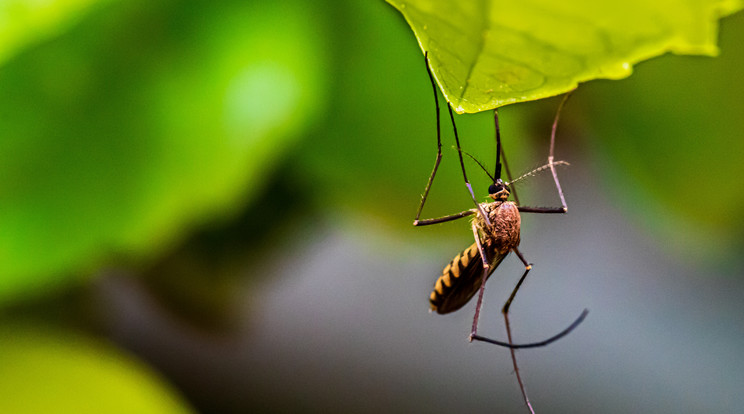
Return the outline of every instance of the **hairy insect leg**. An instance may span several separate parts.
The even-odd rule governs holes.
[[[513,343],[509,315],[508,317],[510,307],[518,291],[532,268],[532,264],[527,261],[519,250],[515,248],[513,250],[525,266],[525,270],[502,309],[502,313],[504,317],[508,341],[511,346]],[[584,320],[588,313],[588,309],[584,309],[578,318],[566,329],[553,337],[541,342],[531,344],[534,346],[543,346],[556,340],[559,339],[569,333],[579,325]],[[530,412],[534,414],[534,411],[529,401],[518,367],[515,353],[515,349],[522,347],[510,346],[510,350],[514,368],[523,398]]]
[[[428,74],[432,85],[434,96],[436,115],[437,143],[437,153],[434,167],[427,184],[419,207],[414,222],[413,221],[414,226],[420,225],[420,217],[426,200],[442,158],[441,130],[440,121],[440,110],[438,100],[438,95],[435,82],[428,63],[428,51],[425,54],[425,62]]]
[[[477,226],[474,222],[472,228],[476,245],[480,254],[483,266],[483,272],[476,305],[470,337],[469,340],[472,342],[475,336],[477,336],[478,324],[480,312],[482,305],[486,281],[490,272],[490,265],[486,254],[481,242]]]
[[[524,257],[518,249],[514,248],[513,250],[525,266],[525,270],[510,296],[502,309],[502,313],[504,317],[508,340],[509,344],[513,344],[511,329],[508,313],[512,302],[516,294],[532,267],[532,264],[527,262]],[[511,357],[513,364],[515,374],[525,403],[532,414],[534,414],[534,410],[531,405],[517,364],[516,353],[514,348],[510,348]]]
[[[549,151],[548,162],[562,205],[563,212],[567,212],[567,206],[563,192],[555,169],[554,156],[555,138],[560,115],[565,104],[573,92],[572,91],[565,94],[557,109],[551,131],[551,138]]]
[[[577,319],[569,325],[566,329],[551,337],[542,341],[523,344],[514,344],[512,337],[511,327],[508,314],[511,305],[518,291],[532,268],[532,264],[527,261],[518,249],[512,249],[525,266],[525,270],[502,309],[502,313],[504,317],[508,343],[481,336],[477,334],[479,313],[481,308],[485,282],[489,270],[484,271],[484,282],[481,286],[472,329],[470,337],[471,341],[475,340],[484,342],[509,348],[510,350],[513,366],[524,401],[531,413],[535,414],[529,400],[517,363],[515,349],[532,348],[545,346],[565,336],[575,329],[587,316],[588,310],[584,309]],[[484,251],[478,242],[479,251],[483,257]]]
[[[557,174],[555,167],[556,163],[554,159],[555,138],[560,115],[565,104],[571,95],[573,91],[572,91],[565,94],[558,108],[552,125],[551,136],[547,166],[550,168],[552,175],[561,203],[561,207],[535,207],[519,206],[518,209],[520,212],[539,213],[557,213],[562,214],[567,212],[567,205]]]
[[[479,317],[482,306],[485,288],[485,283],[488,276],[492,271],[491,266],[486,255],[476,226],[473,223],[472,227],[475,240],[483,265],[484,269],[478,295],[471,333],[469,339],[471,341],[476,340],[512,349],[532,348],[545,346],[561,338],[569,333],[579,325],[584,319],[589,311],[585,309],[582,313],[572,324],[562,331],[555,335],[542,341],[520,344],[514,344],[511,340],[511,336],[508,318],[506,322],[509,338],[508,342],[496,340],[478,335],[478,329]],[[525,261],[521,253],[515,250],[520,259],[525,265],[526,269],[520,280],[510,296],[504,308],[506,310],[505,315],[518,290],[532,266]]]
[[[420,220],[422,211],[432,185],[442,157],[441,146],[441,128],[440,113],[438,101],[438,95],[435,81],[429,65],[428,52],[425,52],[425,62],[427,70],[434,93],[437,125],[437,154],[434,167],[428,181],[419,207],[413,223],[414,227],[424,224],[432,224],[449,220],[429,219]],[[463,157],[453,113],[450,104],[448,108],[454,132],[463,177],[467,188],[476,207],[483,215],[487,224],[490,226],[491,224],[489,219],[478,202],[475,196],[466,174]]]
[[[459,159],[464,180],[467,188],[470,194],[472,199],[484,220],[488,226],[492,226],[489,218],[476,198],[472,189],[472,187],[467,177],[462,154],[463,152],[460,144],[456,126],[452,109],[451,105],[448,105],[448,109],[454,133]]]
[[[475,214],[478,210],[472,209],[458,213],[437,218],[425,219],[417,220],[413,222],[414,226],[422,226],[440,223],[455,220]]]
[[[477,226],[473,224],[473,231],[477,246],[482,258],[484,268],[473,322],[470,340],[479,340],[491,343],[499,343],[477,335],[479,316],[482,304],[486,280],[488,276],[490,269],[485,251],[481,244]],[[532,414],[534,414],[534,410],[531,405],[519,371],[508,316],[508,304],[510,304],[515,294],[531,267],[525,261],[526,270],[509,299],[503,311],[507,333],[508,343],[506,344],[510,349],[511,356],[514,369],[522,395],[526,405]],[[515,248],[515,251],[524,263],[524,258]]]
[[[527,262],[525,258],[517,248],[512,249],[525,266],[525,270],[502,309],[502,314],[507,315],[512,302],[514,299],[518,290],[519,290],[525,279],[528,274],[532,268],[532,264]],[[507,320],[507,327],[508,325],[508,318]]]

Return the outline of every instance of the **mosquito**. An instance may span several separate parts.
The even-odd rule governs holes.
[[[447,104],[453,128],[461,169],[466,186],[475,204],[475,208],[439,218],[419,219],[442,158],[439,107],[437,89],[429,64],[427,52],[425,59],[428,74],[434,91],[437,125],[437,154],[435,164],[427,184],[413,226],[431,225],[473,216],[471,227],[475,242],[459,254],[446,266],[438,279],[430,296],[431,309],[440,314],[446,314],[462,308],[477,292],[478,296],[469,341],[480,341],[509,348],[514,369],[523,399],[530,412],[534,413],[518,368],[515,349],[546,346],[568,334],[582,322],[588,313],[586,308],[573,323],[561,332],[543,341],[519,344],[513,343],[509,314],[509,309],[532,266],[519,249],[520,237],[521,213],[563,214],[567,213],[567,204],[556,171],[556,166],[566,165],[566,161],[554,161],[555,136],[561,111],[570,94],[566,94],[559,105],[552,127],[548,159],[546,164],[510,182],[505,182],[501,179],[502,159],[508,176],[510,177],[508,166],[501,142],[498,114],[494,109],[496,145],[496,164],[493,176],[473,157],[466,153],[488,174],[492,181],[488,191],[491,202],[479,203],[476,199],[466,174],[463,155],[451,106]],[[478,335],[478,325],[486,281],[510,252],[514,252],[524,266],[525,270],[502,308],[508,341],[501,341]],[[547,169],[551,171],[561,203],[561,207],[528,207],[508,200],[511,190],[510,185],[523,178]]]

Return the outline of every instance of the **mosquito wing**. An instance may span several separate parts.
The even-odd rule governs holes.
[[[442,274],[436,282],[430,297],[431,309],[440,314],[446,314],[457,310],[464,306],[475,294],[479,289],[482,283],[483,265],[480,253],[476,244],[474,243],[455,257],[444,269]],[[494,251],[489,252],[491,265],[488,278],[507,254]]]

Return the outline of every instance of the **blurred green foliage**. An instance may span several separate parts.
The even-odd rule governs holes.
[[[167,414],[192,412],[175,392],[142,363],[132,359],[113,346],[79,335],[57,329],[41,329],[37,326],[10,325],[0,328],[0,393],[3,397],[0,401],[0,412],[7,413],[139,413]]]
[[[91,270],[110,254],[150,256],[168,242],[183,235],[184,225],[232,210],[261,187],[262,178],[291,143],[298,137],[302,126],[321,111],[324,80],[319,68],[305,62],[323,57],[323,47],[319,38],[304,36],[318,31],[318,22],[306,18],[300,6],[222,2],[219,7],[203,2],[183,8],[171,2],[128,2],[94,11],[87,19],[56,38],[20,54],[0,69],[0,118],[3,124],[3,137],[0,141],[0,266],[0,298],[20,294],[54,282],[61,274],[75,275],[83,266]],[[280,21],[283,29],[268,38],[264,35]]]
[[[3,63],[19,51],[36,43],[41,42],[48,38],[61,34],[82,18],[95,6],[106,3],[106,0],[63,0],[41,1],[13,0],[3,0],[0,4],[0,63]]]

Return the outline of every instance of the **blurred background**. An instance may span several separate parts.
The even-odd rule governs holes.
[[[63,2],[2,2],[0,12],[0,232],[0,412],[154,412],[255,413],[270,412],[525,412],[507,349],[467,341],[474,304],[446,317],[428,313],[428,295],[443,266],[473,241],[467,221],[415,229],[411,224],[436,156],[434,103],[420,48],[402,17],[385,2],[101,1]],[[622,81],[595,81],[581,86],[564,108],[555,155],[572,163],[558,172],[570,207],[566,216],[523,215],[522,252],[535,266],[511,309],[516,341],[538,341],[559,332],[587,307],[591,314],[572,334],[546,348],[518,351],[519,366],[536,410],[551,413],[672,413],[737,412],[744,403],[744,278],[744,162],[743,14],[721,21],[719,58],[665,56],[638,65],[633,76]],[[508,106],[499,113],[511,171],[518,175],[546,162],[551,123],[558,99]],[[470,208],[448,123],[444,121],[444,159],[423,215],[431,218]],[[510,256],[489,281],[480,329],[490,337],[505,338],[500,308],[524,268]],[[489,167],[495,162],[492,114],[457,116],[463,148]],[[548,174],[518,185],[522,205],[559,205]],[[468,165],[475,192],[485,197],[489,180],[472,161]]]

